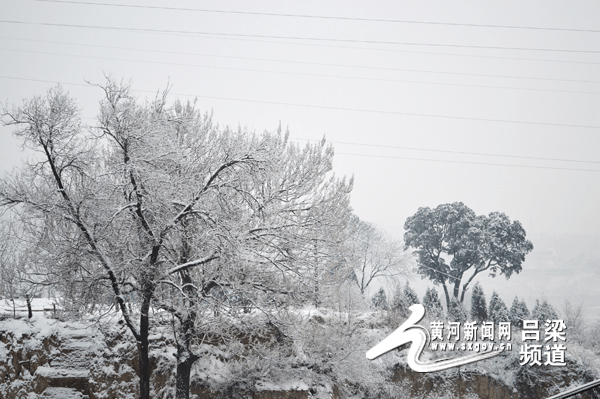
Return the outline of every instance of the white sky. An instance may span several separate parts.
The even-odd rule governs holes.
[[[102,92],[84,82],[103,83],[103,72],[129,81],[143,98],[172,83],[171,97],[198,96],[199,107],[214,112],[214,120],[223,125],[243,125],[259,131],[288,125],[292,137],[302,141],[326,138],[336,146],[335,173],[355,177],[352,205],[359,216],[402,238],[404,221],[420,207],[462,201],[478,214],[500,211],[522,222],[536,248],[525,264],[523,273],[508,280],[481,281],[489,297],[492,287],[502,293],[509,307],[514,295],[524,296],[530,303],[543,292],[555,302],[570,295],[592,309],[599,281],[600,169],[600,3],[591,1],[409,2],[304,1],[300,2],[252,1],[152,1],[110,0],[72,1],[0,0],[0,102],[9,105],[43,92],[59,81],[79,100],[85,122],[92,124]],[[0,170],[11,170],[24,156],[7,127],[0,127]],[[566,275],[552,276],[573,267]]]

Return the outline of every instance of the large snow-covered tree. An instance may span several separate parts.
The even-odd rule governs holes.
[[[508,278],[514,273],[520,273],[526,255],[533,249],[532,243],[526,239],[526,232],[518,221],[511,222],[504,213],[493,212],[488,215],[477,216],[473,211],[461,202],[456,202],[451,204],[443,204],[434,209],[427,207],[419,208],[417,212],[406,220],[404,240],[407,248],[412,246],[418,261],[418,271],[423,278],[428,278],[443,288],[448,309],[452,296],[462,304],[470,284],[477,275],[486,271],[493,277],[499,274]],[[463,284],[463,278],[470,274]]]
[[[109,79],[102,87],[105,95],[101,103],[97,129],[82,130],[75,101],[59,87],[49,90],[45,97],[36,97],[3,114],[5,123],[16,127],[15,134],[39,156],[0,184],[0,203],[5,206],[18,206],[29,235],[35,239],[37,257],[30,262],[46,268],[44,284],[69,285],[67,293],[74,305],[115,304],[138,345],[140,372],[140,398],[150,398],[149,334],[152,308],[168,311],[177,320],[177,397],[189,396],[189,372],[198,355],[193,351],[193,337],[201,334],[209,316],[233,311],[238,303],[247,311],[255,307],[295,304],[314,291],[314,279],[323,275],[321,268],[336,264],[332,259],[345,233],[351,184],[330,175],[333,150],[323,142],[301,148],[290,143],[282,132],[259,134],[215,126],[190,103],[167,105],[167,92],[144,104],[133,97],[128,86]]]

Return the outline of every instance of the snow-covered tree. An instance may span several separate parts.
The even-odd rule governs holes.
[[[534,320],[538,320],[540,328],[547,320],[553,320],[558,319],[557,313],[552,305],[548,303],[544,297],[541,302],[536,298],[535,304],[530,317]]]
[[[583,304],[573,305],[569,299],[565,299],[561,311],[561,315],[569,331],[569,339],[581,344],[585,342],[588,328],[584,314]]]
[[[526,255],[533,249],[532,243],[526,239],[526,234],[520,222],[511,220],[503,213],[497,212],[478,216],[469,208],[459,201],[451,204],[442,204],[433,210],[428,207],[419,208],[417,212],[406,220],[404,240],[407,247],[413,247],[417,260],[419,274],[442,286],[448,308],[453,296],[462,303],[473,279],[480,273],[485,272],[494,277],[500,274],[508,278],[514,273],[520,273]]]
[[[451,321],[458,322],[465,322],[468,318],[468,314],[466,310],[461,302],[455,298],[452,298],[448,312],[448,317]]]
[[[27,254],[26,248],[19,238],[18,225],[14,219],[10,219],[5,216],[0,218],[0,300],[3,300],[5,305],[12,307],[13,311],[13,317],[16,317],[16,300],[25,298],[28,308],[28,317],[32,317],[31,303],[30,299],[36,296],[42,288],[35,285],[36,277],[28,275]]]
[[[129,87],[110,80],[102,88],[105,94],[98,119],[98,131],[81,130],[76,103],[59,88],[50,90],[46,97],[37,97],[4,114],[5,123],[16,126],[16,134],[30,148],[38,152],[40,157],[12,177],[0,182],[0,205],[20,207],[36,249],[36,266],[46,267],[47,284],[70,284],[72,289],[64,292],[83,307],[91,305],[87,293],[94,292],[95,305],[116,303],[138,346],[140,373],[140,398],[145,399],[150,395],[149,333],[152,322],[150,307],[163,309],[173,315],[177,326],[177,398],[189,397],[189,369],[200,355],[194,351],[196,339],[227,330],[222,323],[255,307],[267,314],[274,314],[270,309],[302,303],[313,295],[317,280],[328,279],[340,262],[337,247],[345,236],[351,185],[330,175],[333,150],[323,142],[303,148],[290,143],[282,132],[258,135],[242,130],[220,129],[212,124],[209,116],[200,114],[192,103],[168,105],[166,92],[149,103],[141,104],[132,96]],[[230,337],[245,335],[229,328]]]
[[[390,310],[396,313],[403,318],[407,311],[405,306],[403,292],[401,284],[396,284],[393,292],[392,297],[389,303]]]
[[[385,290],[381,287],[372,298],[372,302],[375,308],[381,310],[386,310],[388,309],[388,305],[387,296]]]
[[[523,320],[529,319],[530,314],[526,304],[524,300],[519,300],[516,295],[511,306],[509,314],[509,318],[512,325],[522,329],[523,326]]]
[[[399,277],[409,275],[410,255],[404,251],[402,243],[389,237],[389,236],[372,224],[362,221],[357,217],[353,217],[351,225],[352,233],[346,244],[346,261],[354,271],[353,279],[357,284],[360,290],[364,294],[370,284],[377,280],[390,282],[395,281]]]
[[[438,294],[437,290],[434,288],[427,287],[426,292],[423,299],[423,304],[425,308],[428,315],[433,318],[439,318],[443,316],[443,309]]]
[[[403,294],[404,302],[406,307],[409,307],[414,304],[419,304],[420,302],[416,293],[410,286],[408,281],[407,281],[403,290]]]
[[[485,321],[488,319],[487,306],[484,292],[482,287],[478,281],[474,286],[472,291],[471,300],[471,318],[479,322]]]
[[[496,291],[494,291],[490,300],[488,314],[488,318],[494,322],[494,323],[510,321],[509,313],[507,308],[503,300],[501,299]]]
[[[396,285],[392,299],[390,303],[390,309],[396,312],[399,316],[404,317],[408,316],[410,314],[409,307],[414,304],[420,303],[417,295],[415,291],[410,286],[408,280],[403,287],[399,284]]]

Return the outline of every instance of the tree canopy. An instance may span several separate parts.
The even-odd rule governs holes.
[[[218,128],[190,102],[167,104],[167,92],[144,104],[132,96],[129,86],[109,79],[104,86],[97,126],[91,130],[82,129],[76,102],[60,86],[3,113],[4,124],[15,126],[15,135],[36,153],[36,159],[11,176],[0,181],[0,205],[12,208],[18,216],[32,248],[29,261],[44,285],[56,286],[75,307],[112,306],[115,302],[138,347],[141,399],[149,398],[149,332],[154,308],[171,313],[177,327],[177,398],[188,397],[190,367],[199,356],[194,351],[192,336],[200,338],[218,323],[211,322],[210,317],[224,311],[230,317],[254,307],[268,314],[273,308],[302,303],[317,294],[316,282],[334,262],[350,216],[349,195],[352,184],[331,175],[333,148],[322,142],[302,148],[288,141],[288,134],[281,132],[257,134],[242,129]]]
[[[533,249],[532,243],[526,239],[526,232],[518,221],[511,221],[504,213],[493,212],[488,215],[477,216],[473,211],[461,202],[443,204],[434,209],[427,207],[419,208],[416,214],[406,219],[404,240],[406,247],[413,247],[418,263],[418,272],[422,277],[432,280],[435,285],[442,285],[448,307],[452,296],[462,303],[470,284],[479,273],[486,272],[493,277],[500,274],[508,278],[514,273],[520,273],[526,254]],[[468,279],[460,286],[466,275]]]
[[[345,245],[344,252],[345,261],[352,270],[351,279],[356,282],[363,296],[370,285],[376,280],[385,281],[395,281],[399,276],[408,276],[410,263],[410,255],[406,253],[401,242],[393,239],[384,232],[372,224],[361,220],[357,216],[353,216],[350,223],[351,234]]]

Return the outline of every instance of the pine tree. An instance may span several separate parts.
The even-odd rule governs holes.
[[[531,314],[531,319],[539,321],[539,326],[542,327],[547,320],[553,320],[558,319],[557,313],[553,307],[548,303],[546,299],[543,299],[541,303],[537,299],[534,308]]]
[[[427,287],[425,295],[423,299],[423,304],[425,308],[428,315],[433,318],[438,318],[442,317],[443,313],[443,309],[439,298],[437,290],[434,288]]]
[[[415,291],[410,287],[408,282],[407,282],[404,288],[403,297],[404,303],[406,308],[410,307],[411,305],[420,303],[417,295]]]
[[[468,316],[466,310],[462,304],[457,299],[453,297],[451,301],[449,310],[448,311],[448,317],[451,321],[458,322],[463,322],[467,321]]]
[[[492,320],[495,323],[509,321],[510,318],[508,310],[505,304],[496,291],[494,291],[490,300],[490,302],[488,314],[488,318]]]
[[[486,301],[484,292],[481,286],[478,281],[473,288],[471,299],[471,316],[473,320],[480,322],[484,321],[488,319],[488,315]]]
[[[528,317],[530,317],[530,311],[529,311],[526,303],[524,299],[521,299],[520,304],[520,308],[522,309],[522,313],[523,313],[525,318]]]
[[[509,318],[512,325],[522,329],[523,324],[523,320],[528,319],[530,314],[526,304],[524,300],[519,300],[517,296],[515,296],[509,314]]]
[[[378,292],[372,297],[372,302],[376,309],[381,310],[387,310],[388,306],[387,297],[384,289],[380,288]]]
[[[402,287],[398,284],[397,284],[395,288],[393,296],[390,305],[390,309],[398,313],[402,316],[406,313],[406,309],[404,304]]]

